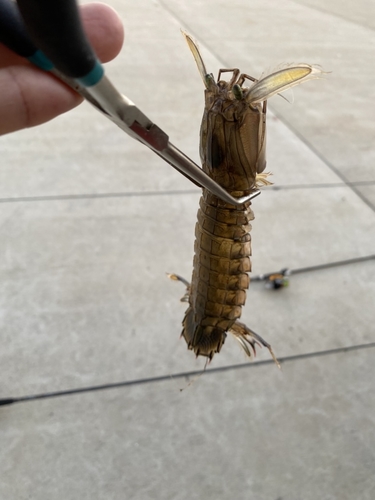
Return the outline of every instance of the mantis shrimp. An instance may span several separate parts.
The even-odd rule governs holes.
[[[250,222],[255,218],[248,201],[240,209],[221,200],[203,188],[195,230],[195,252],[191,284],[176,274],[168,275],[172,279],[182,281],[187,287],[186,294],[181,300],[189,303],[182,323],[183,327],[182,334],[190,350],[211,360],[215,353],[219,353],[229,331],[237,340],[250,358],[257,344],[268,348],[274,360],[278,364],[270,345],[257,334],[239,320],[250,281],[248,274],[251,270],[251,249]],[[258,80],[235,69],[220,69],[217,81],[206,69],[197,45],[189,35],[183,32],[205,86],[205,107],[200,132],[200,155],[204,171],[231,194],[236,197],[259,193],[256,188],[270,183],[264,170],[266,166],[266,123],[267,99],[294,86],[317,77],[323,72],[316,67],[305,64],[288,66]],[[221,79],[223,73],[232,73],[228,82]],[[243,86],[247,81],[251,82],[249,87]]]

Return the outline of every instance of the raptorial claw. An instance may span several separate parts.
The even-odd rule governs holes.
[[[260,347],[264,346],[268,349],[275,363],[280,370],[281,368],[280,364],[278,361],[270,345],[263,338],[253,331],[249,329],[246,325],[238,321],[236,321],[229,330],[229,331],[239,343],[244,350],[248,357],[255,358],[256,354],[256,344]],[[252,353],[249,348],[248,345],[250,345],[252,349]]]

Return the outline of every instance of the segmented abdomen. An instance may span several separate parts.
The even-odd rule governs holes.
[[[251,253],[250,221],[255,218],[248,202],[246,209],[240,210],[219,200],[216,196],[204,190],[200,202],[200,207],[198,211],[198,219],[195,230],[195,251],[193,273],[189,298],[189,307],[185,315],[182,334],[187,342],[189,349],[193,350],[198,355],[203,355],[212,358],[215,353],[220,351],[226,336],[226,332],[241,315],[241,309],[246,299],[246,290],[249,285],[249,278],[247,274],[251,269],[250,257]]]

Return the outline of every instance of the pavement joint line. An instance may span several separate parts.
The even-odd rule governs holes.
[[[0,198],[0,203],[34,202],[43,201],[75,200],[86,199],[117,198],[137,197],[148,196],[159,196],[178,195],[193,194],[198,193],[199,188],[195,189],[176,190],[164,191],[144,191],[104,193],[98,193],[88,194],[84,193],[78,194],[54,195],[33,196]],[[321,189],[338,188],[356,186],[370,186],[375,185],[375,180],[369,181],[359,181],[351,183],[340,182],[334,183],[297,184],[285,185],[277,185],[267,186],[262,189],[263,192],[270,191],[290,190],[299,189]]]
[[[142,191],[110,193],[77,194],[57,195],[34,196],[24,197],[0,198],[0,203],[26,202],[45,201],[71,200],[88,199],[112,198],[131,197],[154,196],[176,195],[187,194],[199,193],[199,188],[195,188],[197,189],[162,191]]]
[[[130,386],[143,385],[158,382],[183,378],[188,379],[197,376],[246,368],[254,368],[275,363],[272,358],[254,363],[249,362],[240,364],[223,366],[224,367],[211,368],[205,371],[197,370],[153,377],[100,385],[46,393],[17,397],[0,398],[0,406],[5,406],[15,403],[31,401],[78,394],[83,393],[92,392]],[[278,358],[279,364],[311,358],[315,358],[325,356],[372,348],[375,348],[375,341],[370,343],[336,348],[327,350],[287,356]]]

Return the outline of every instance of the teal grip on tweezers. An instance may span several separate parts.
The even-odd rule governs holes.
[[[27,59],[35,65],[42,69],[46,71],[51,71],[54,67],[54,66],[50,60],[46,57],[42,51],[38,50],[33,54],[33,55],[28,57]]]
[[[94,68],[86,75],[84,77],[76,78],[76,81],[83,86],[88,87],[95,85],[101,80],[104,74],[104,70],[103,66],[98,62],[100,61],[96,61]]]

